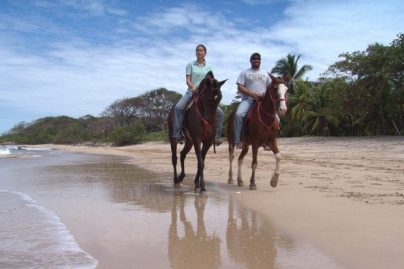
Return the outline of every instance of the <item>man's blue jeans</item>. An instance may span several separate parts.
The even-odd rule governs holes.
[[[240,142],[241,133],[243,126],[243,122],[246,115],[251,107],[255,104],[255,100],[251,98],[246,98],[242,100],[237,109],[234,120],[234,141],[236,145],[241,143]]]

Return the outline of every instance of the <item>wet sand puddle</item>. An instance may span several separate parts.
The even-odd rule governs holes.
[[[180,187],[174,187],[169,179],[171,175],[152,173],[124,163],[114,163],[108,162],[65,167],[72,172],[76,170],[77,174],[103,174],[105,179],[104,184],[108,185],[112,201],[121,205],[120,209],[133,216],[131,223],[132,231],[128,231],[126,245],[131,249],[130,253],[133,264],[150,268],[297,268],[339,268],[334,261],[309,244],[294,241],[287,236],[276,231],[269,222],[253,211],[240,207],[232,193],[227,192],[214,185],[209,185],[209,190],[206,197],[193,192],[192,182],[188,182]],[[90,178],[100,178],[94,175]]]
[[[340,268],[334,260],[309,244],[296,241],[275,229],[270,222],[251,210],[240,207],[233,194],[214,185],[208,185],[208,195],[203,197],[193,192],[193,186],[186,183],[180,187],[174,187],[169,179],[172,175],[152,173],[124,163],[124,159],[115,157],[89,156],[86,161],[74,162],[67,165],[59,164],[43,167],[38,174],[39,181],[35,182],[36,186],[28,190],[48,207],[57,213],[75,237],[82,248],[98,261],[97,268]],[[46,191],[40,191],[40,186],[47,186]]]

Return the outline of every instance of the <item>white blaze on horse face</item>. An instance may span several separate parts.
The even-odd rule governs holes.
[[[287,110],[286,99],[286,95],[288,88],[282,83],[280,83],[278,89],[278,94],[280,101],[279,107],[279,111],[278,111],[280,115],[284,115],[285,114]]]

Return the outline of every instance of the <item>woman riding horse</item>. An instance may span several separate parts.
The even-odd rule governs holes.
[[[174,105],[170,112],[168,120],[169,132],[169,138],[171,146],[172,158],[172,163],[174,171],[174,176],[173,180],[176,185],[182,182],[185,176],[184,167],[184,162],[187,154],[193,146],[194,148],[198,163],[197,172],[194,182],[195,182],[195,191],[200,188],[201,193],[206,191],[204,177],[203,173],[205,157],[209,149],[214,142],[216,130],[216,111],[222,97],[220,88],[227,80],[219,82],[215,79],[212,72],[208,72],[206,76],[201,82],[198,89],[198,94],[193,97],[190,107],[185,113],[184,118],[183,131],[186,137],[185,144],[180,154],[181,172],[178,177],[176,168],[177,162],[177,140],[173,135]]]

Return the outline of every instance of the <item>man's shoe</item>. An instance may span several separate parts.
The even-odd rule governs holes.
[[[236,144],[236,149],[243,149],[243,143],[239,142],[241,143]]]
[[[221,145],[223,141],[221,140],[223,139],[218,138],[220,139],[216,139],[215,141],[215,145],[217,146]]]

